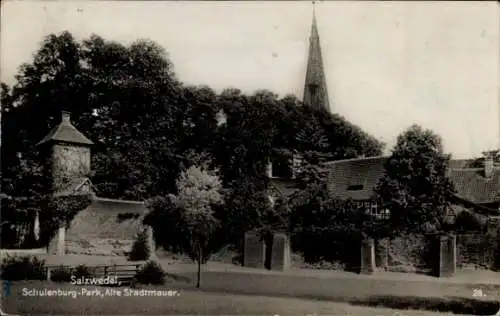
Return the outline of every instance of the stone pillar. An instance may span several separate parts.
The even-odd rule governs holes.
[[[255,232],[246,232],[244,239],[244,245],[243,266],[245,267],[258,268],[262,268],[264,265],[264,258],[265,254],[264,243],[261,239],[260,235]]]
[[[360,273],[363,274],[373,274],[375,271],[376,266],[375,259],[375,252],[374,241],[371,237],[367,239],[363,240],[361,246],[361,262]]]
[[[381,239],[376,240],[375,248],[376,262],[376,267],[386,271],[388,270],[389,262],[389,252],[390,242],[389,238],[385,238]]]
[[[62,256],[66,254],[66,230],[65,226],[61,226],[57,231],[53,239],[50,241],[48,249],[48,253],[50,254]]]
[[[437,275],[439,277],[451,277],[455,274],[456,270],[456,235],[448,235],[446,236],[439,236],[439,259]]]
[[[291,266],[291,255],[290,244],[289,239],[287,235],[283,233],[276,233],[273,237],[273,241],[271,259],[271,270],[276,270],[283,271],[289,269]]]

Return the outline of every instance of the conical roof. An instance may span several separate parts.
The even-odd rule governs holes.
[[[36,146],[52,142],[60,142],[81,145],[89,146],[95,144],[90,140],[82,133],[75,128],[72,124],[70,120],[70,113],[63,111],[61,123],[49,132]]]

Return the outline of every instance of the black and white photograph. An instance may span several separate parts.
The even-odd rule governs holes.
[[[79,1],[5,0],[1,4],[0,61],[1,96],[0,191],[0,315],[136,315],[403,316],[500,315],[500,4],[494,1]]]

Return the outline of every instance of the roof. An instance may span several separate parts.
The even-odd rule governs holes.
[[[99,197],[94,197],[92,204],[92,208],[96,210],[100,210],[104,212],[113,213],[123,213],[127,212],[134,213],[138,213],[144,216],[148,211],[145,203],[141,201],[133,201],[114,199],[105,198]]]
[[[61,142],[74,144],[81,145],[85,145],[87,146],[95,144],[73,126],[68,117],[63,117],[63,118],[60,124],[49,132],[37,145],[53,142]]]
[[[65,184],[63,188],[59,190],[55,193],[55,196],[70,196],[77,195],[86,194],[93,191],[93,186],[89,178],[85,177],[79,177],[77,178],[72,179],[66,184]]]
[[[325,164],[329,169],[329,189],[333,196],[343,199],[363,200],[367,200],[373,197],[374,190],[378,182],[384,175],[384,163],[388,157],[380,157],[357,158],[330,162]],[[449,176],[455,185],[457,192],[457,196],[475,203],[485,204],[500,201],[500,167],[495,167],[492,177],[488,179],[484,177],[483,168],[466,168],[467,164],[472,160],[460,159],[462,160],[451,160]]]
[[[484,176],[483,169],[479,168],[457,169],[451,170],[450,177],[454,183],[457,191],[457,196],[475,203],[491,203],[500,201],[500,168],[495,167],[491,178],[486,179]]]
[[[364,200],[370,199],[374,195],[374,190],[379,180],[384,176],[384,163],[387,157],[370,157],[366,158],[357,158],[330,162],[325,164],[329,169],[329,189],[335,197],[343,199]]]

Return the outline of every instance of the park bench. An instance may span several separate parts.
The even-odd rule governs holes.
[[[134,279],[140,268],[141,264],[114,264],[112,265],[108,265],[88,266],[92,277],[98,278],[113,277],[117,277],[118,284],[125,285],[134,285]],[[77,267],[73,266],[57,265],[47,266],[47,279],[50,281],[51,271],[61,269],[67,270],[71,273]]]

